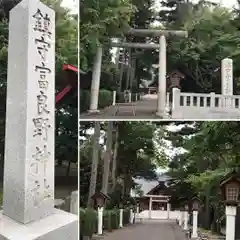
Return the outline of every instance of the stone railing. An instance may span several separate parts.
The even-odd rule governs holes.
[[[197,93],[182,93],[179,89],[175,88],[173,89],[172,108],[172,118],[175,119],[235,119],[240,118],[240,95],[224,95],[212,93],[207,94]]]

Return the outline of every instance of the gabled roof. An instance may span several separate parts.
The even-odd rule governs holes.
[[[162,174],[158,176],[157,180],[155,180],[149,181],[142,178],[137,178],[133,179],[137,184],[141,185],[141,190],[143,191],[143,195],[146,195],[154,189],[158,187],[159,185],[159,183],[164,183],[165,186],[168,187],[167,181],[171,179],[168,175],[164,174]],[[135,189],[131,189],[131,196],[134,197],[139,195],[133,190]]]

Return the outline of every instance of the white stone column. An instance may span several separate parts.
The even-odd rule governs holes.
[[[150,197],[149,202],[149,219],[151,219],[152,203],[152,197]]]
[[[98,102],[99,92],[100,82],[101,72],[102,56],[103,50],[101,46],[100,46],[97,48],[97,52],[94,61],[92,77],[91,90],[90,103],[90,107],[89,112],[99,112],[98,107]]]
[[[113,91],[113,101],[112,105],[115,106],[116,104],[116,91]]]
[[[134,216],[133,209],[131,207],[130,212],[130,219],[129,220],[130,224],[133,224]]]
[[[79,210],[78,203],[79,202],[78,197],[78,191],[73,191],[71,195],[70,210],[71,213],[79,215],[78,214]]]
[[[122,228],[123,226],[123,209],[120,209],[120,213],[119,218],[120,216],[119,221],[119,228]]]
[[[137,214],[139,214],[139,205],[137,205],[137,209],[136,210]]]
[[[182,211],[180,211],[180,215],[179,224],[181,227],[183,224],[183,218],[184,212]]]
[[[98,207],[98,232],[96,232],[100,235],[104,234],[103,233],[103,207]]]
[[[135,101],[138,101],[138,93],[136,93],[135,97]]]
[[[197,239],[198,237],[198,211],[193,211],[193,227],[192,234],[191,238],[193,239]]]
[[[237,209],[236,206],[226,206],[225,210],[226,216],[226,240],[235,240],[235,221]]]
[[[159,66],[158,85],[158,106],[157,113],[155,113],[159,116],[163,116],[165,111],[166,99],[166,58],[166,40],[165,36],[161,36],[159,41],[160,45],[159,54]]]
[[[172,91],[172,118],[179,118],[180,115],[181,117],[180,108],[180,89],[176,88],[173,88]]]
[[[169,219],[170,214],[171,204],[169,203],[167,203],[167,219]]]
[[[54,191],[55,147],[55,11],[38,0],[23,0],[10,11],[8,53],[7,95],[6,104],[6,119],[4,169],[3,209],[0,213],[1,224],[0,231],[0,239],[67,239],[78,239],[78,216],[74,214],[69,213],[54,208]]]
[[[216,93],[212,92],[210,94],[210,106],[211,108],[215,108],[215,94]],[[219,100],[220,100],[220,99],[219,98]]]
[[[131,93],[130,91],[128,95],[129,99],[128,99],[130,103],[131,101]]]
[[[183,230],[188,230],[188,212],[186,211],[184,211],[184,226]]]

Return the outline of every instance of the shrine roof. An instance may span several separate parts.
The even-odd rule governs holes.
[[[143,195],[145,195],[155,188],[159,186],[160,182],[161,184],[165,184],[166,188],[167,186],[168,188],[167,181],[171,179],[168,175],[164,174],[160,174],[156,180],[149,181],[145,179],[141,178],[133,178],[134,182],[140,185],[141,185],[141,190],[143,191]],[[135,189],[131,189],[131,196],[134,197],[138,195],[134,190]]]

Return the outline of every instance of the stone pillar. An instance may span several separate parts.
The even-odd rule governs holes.
[[[55,103],[55,12],[50,8],[38,0],[23,0],[10,11],[8,53],[8,59],[6,121],[5,142],[3,210],[0,214],[1,222],[0,235],[0,239],[69,239],[73,240],[78,239],[78,216],[54,208],[54,183],[55,155],[54,151],[55,147]]]
[[[181,117],[181,113],[179,112],[180,108],[179,110],[180,106],[180,89],[176,88],[173,88],[172,91],[172,118],[179,118],[179,114]]]
[[[169,219],[170,214],[171,204],[169,203],[167,203],[167,219]]]
[[[100,83],[101,71],[102,58],[102,54],[103,50],[101,46],[100,46],[97,48],[97,52],[94,61],[92,77],[91,90],[90,103],[90,107],[89,112],[99,112],[98,107],[98,100]]]
[[[215,94],[216,93],[212,92],[210,94],[210,106],[211,108],[215,108]],[[220,99],[219,98],[219,100],[220,100]]]
[[[186,211],[184,211],[184,226],[183,230],[188,230],[188,212]]]
[[[184,212],[182,211],[180,211],[180,215],[179,224],[181,227],[183,224],[183,218]]]
[[[149,202],[149,219],[151,219],[152,203],[152,197],[150,197]]]
[[[133,224],[134,216],[133,209],[130,209],[130,219],[129,220],[130,224]]]
[[[165,112],[166,98],[166,40],[165,36],[161,36],[160,39],[159,44],[160,42],[159,57],[159,66],[158,85],[158,106],[157,113],[155,113],[159,116],[163,116]]]
[[[235,240],[235,221],[237,209],[236,206],[226,206],[225,213],[226,211],[226,240]]]
[[[233,63],[232,59],[226,58],[221,61],[221,86],[222,94],[225,95],[233,95]],[[231,105],[231,98],[225,100],[225,103],[222,104],[226,107],[230,107]]]
[[[221,91],[223,95],[233,95],[233,60],[228,58],[226,58],[221,61]]]
[[[139,214],[139,204],[136,209],[137,214]]]
[[[193,239],[197,239],[198,237],[198,211],[193,211],[193,227],[192,234],[191,238]]]
[[[138,93],[136,93],[135,97],[135,101],[138,101]]]
[[[78,191],[73,191],[71,195],[70,210],[71,213],[79,215],[78,214],[78,208],[79,210],[78,205],[78,201],[79,203],[78,196]]]
[[[128,95],[129,99],[128,99],[130,103],[131,101],[131,93],[130,91]]]
[[[113,101],[112,105],[115,106],[116,104],[116,91],[113,91]]]
[[[120,215],[119,222],[119,228],[122,228],[123,226],[123,209],[120,209],[120,213],[119,217]]]
[[[96,232],[100,235],[104,234],[103,233],[103,207],[98,207],[98,232]]]

